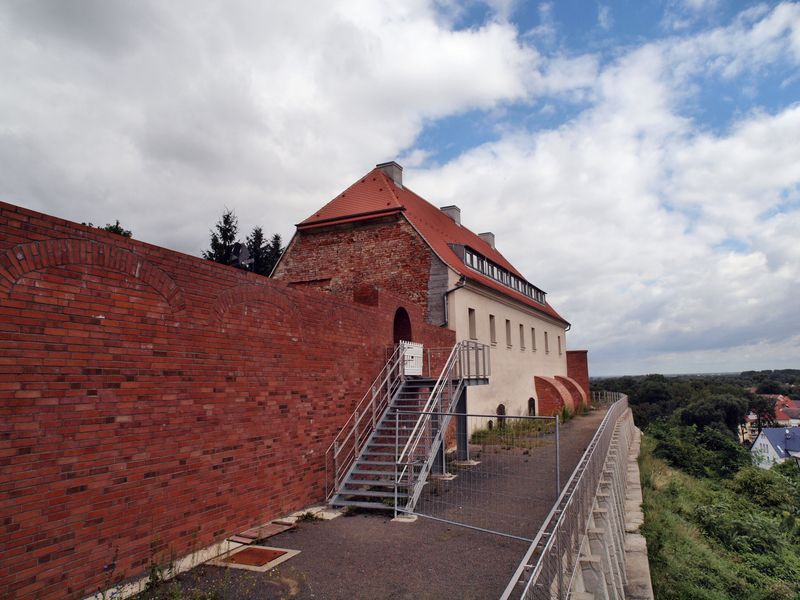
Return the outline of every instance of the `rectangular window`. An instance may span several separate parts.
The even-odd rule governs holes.
[[[545,353],[549,355],[549,343],[548,332],[546,331],[545,330],[544,335]]]
[[[562,355],[562,348],[561,337],[559,334],[558,339],[558,351],[559,355]]]
[[[497,341],[496,333],[496,329],[495,316],[490,314],[489,316],[490,334],[490,338],[491,344],[496,345]]]
[[[520,349],[523,350],[525,349],[525,341],[524,328],[523,324],[520,324],[519,327]]]
[[[535,328],[531,328],[531,339],[532,351],[535,352],[536,350],[536,330]]]
[[[512,347],[511,330],[511,321],[507,319],[506,319],[505,323],[506,335],[506,341],[508,348]]]
[[[469,335],[470,339],[475,340],[477,339],[476,324],[476,316],[475,309],[470,308],[468,309],[469,329]]]

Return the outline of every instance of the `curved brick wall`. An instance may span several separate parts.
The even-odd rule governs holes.
[[[572,397],[573,407],[577,408],[581,406],[589,406],[585,392],[581,388],[576,381],[568,377],[556,376],[555,379],[561,383],[568,391]]]
[[[534,376],[534,383],[536,390],[538,402],[538,409],[537,414],[544,416],[548,416],[553,415],[561,410],[565,405],[574,411],[575,407],[572,395],[566,387],[560,382],[554,378],[542,376]]]

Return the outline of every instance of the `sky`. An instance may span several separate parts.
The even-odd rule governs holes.
[[[140,240],[196,255],[208,247],[209,232],[226,207],[238,215],[242,238],[256,224],[289,240],[297,224],[380,162],[396,160],[404,166],[404,184],[438,206],[457,204],[467,228],[496,233],[498,249],[533,283],[548,292],[548,300],[573,325],[566,340],[569,348],[589,348],[591,375],[736,371],[800,366],[800,3],[752,3],[729,0],[567,0],[555,2],[422,0],[308,0],[303,3],[184,0],[166,2],[122,0],[6,0],[0,4],[0,200],[79,222],[112,223],[117,219]]]

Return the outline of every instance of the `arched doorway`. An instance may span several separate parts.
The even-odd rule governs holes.
[[[497,420],[497,425],[499,429],[503,429],[505,425],[505,421],[506,409],[505,405],[501,403],[497,406],[496,413],[498,417]]]
[[[393,330],[393,342],[396,346],[401,340],[408,341],[412,341],[412,330],[410,318],[407,312],[404,308],[401,307],[397,309],[394,317]]]

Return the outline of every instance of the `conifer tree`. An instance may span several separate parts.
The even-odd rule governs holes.
[[[266,274],[270,274],[275,265],[278,261],[284,249],[282,246],[282,237],[277,233],[272,236],[271,240],[267,246],[267,250],[266,265],[267,265]]]
[[[220,220],[216,223],[215,230],[211,230],[210,249],[203,252],[203,258],[216,262],[224,264],[230,264],[233,246],[236,242],[236,238],[238,231],[238,219],[232,210],[226,208]]]
[[[253,272],[262,275],[269,275],[270,270],[266,265],[267,252],[268,248],[265,242],[262,228],[257,225],[246,239],[246,246],[248,250],[250,259],[253,261],[250,268]]]

